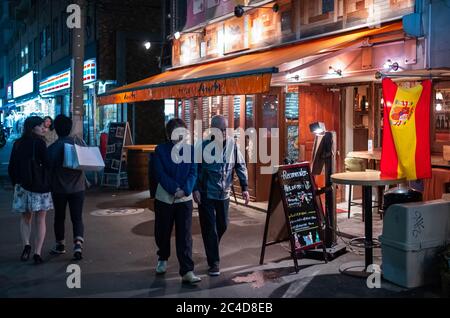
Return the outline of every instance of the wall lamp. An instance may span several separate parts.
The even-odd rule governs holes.
[[[236,17],[242,17],[245,12],[244,8],[259,8],[272,9],[272,11],[276,13],[277,12],[279,11],[279,6],[276,2],[272,7],[268,7],[260,6],[262,7],[254,6],[247,6],[239,5],[235,6],[234,11],[235,18]]]
[[[393,60],[389,59],[383,64],[383,68],[388,71],[397,71],[399,68],[399,64],[397,62],[393,62],[391,61]]]
[[[317,135],[326,132],[326,128],[324,123],[322,122],[314,122],[309,125],[310,131],[312,133]]]
[[[339,76],[342,76],[342,70],[340,69],[336,69],[332,66],[329,66],[328,73],[330,75],[335,75],[335,74]]]
[[[204,37],[206,34],[206,29],[202,30],[204,31],[199,31],[183,32],[181,33],[180,31],[176,31],[173,35],[173,36],[177,41],[181,36],[181,34],[188,34],[193,33],[202,34]]]

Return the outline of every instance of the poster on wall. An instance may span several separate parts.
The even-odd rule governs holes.
[[[248,40],[246,36],[245,24],[247,20],[243,18],[238,18],[226,21],[224,25],[224,35],[225,43],[224,54],[238,51],[243,50],[248,48]]]
[[[295,162],[299,160],[299,152],[298,125],[291,125],[287,126],[287,157],[290,161]]]

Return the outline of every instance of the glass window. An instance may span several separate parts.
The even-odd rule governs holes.
[[[441,143],[450,143],[450,87],[448,88],[436,89],[435,94],[434,115],[435,141]]]
[[[235,130],[236,129],[240,127],[240,121],[241,103],[241,96],[234,96],[233,103],[233,109],[234,115],[233,113],[234,122],[233,126]]]
[[[254,122],[254,96],[252,95],[246,95],[246,103],[245,108],[246,106],[245,113],[245,129],[252,128],[254,128],[255,127]]]
[[[41,59],[46,56],[46,31],[45,29],[40,33],[39,37],[40,37],[39,43],[40,41],[40,59]]]
[[[65,45],[67,43],[69,30],[66,24],[67,14],[64,10],[61,14],[61,20],[60,18],[61,26],[61,45]]]
[[[50,30],[50,26],[47,26],[46,29],[46,55],[50,53],[52,49],[51,38],[52,35]]]
[[[191,115],[190,111],[191,107],[190,108],[191,104],[190,100],[185,100],[184,103],[184,120],[189,131],[191,130]]]
[[[58,18],[54,18],[53,20],[52,27],[52,38],[53,36],[52,42],[53,46],[53,50],[55,50],[58,48],[59,42],[59,33],[60,35],[59,28],[59,23]]]
[[[263,95],[263,114],[262,119],[263,117],[262,127],[268,129],[273,128],[277,128],[278,126],[278,111],[279,103],[277,95]],[[270,135],[270,130],[269,133]]]
[[[294,162],[299,161],[299,120],[299,93],[286,93],[285,99],[286,111],[285,109],[286,137],[286,152],[285,156],[289,161]]]
[[[165,102],[165,107],[164,111],[165,115],[165,123],[166,123],[170,120],[175,117],[175,100],[171,99],[166,99]]]

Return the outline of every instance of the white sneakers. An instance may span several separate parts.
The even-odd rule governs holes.
[[[182,278],[182,282],[184,283],[188,283],[192,285],[194,285],[200,282],[201,280],[201,278],[197,276],[192,272],[194,271],[188,271]]]
[[[156,273],[159,274],[164,274],[166,272],[167,268],[167,261],[158,261],[156,268]]]
[[[194,271],[188,271],[182,278],[182,283],[185,283],[189,284],[194,285],[200,282],[201,278],[197,276],[192,272]],[[159,260],[156,267],[156,272],[158,275],[165,274],[167,270],[167,261],[163,261]]]

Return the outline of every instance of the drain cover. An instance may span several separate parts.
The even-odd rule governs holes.
[[[144,209],[140,208],[109,208],[111,209],[107,209],[95,210],[91,212],[91,215],[98,216],[121,216],[138,214],[144,212]]]

